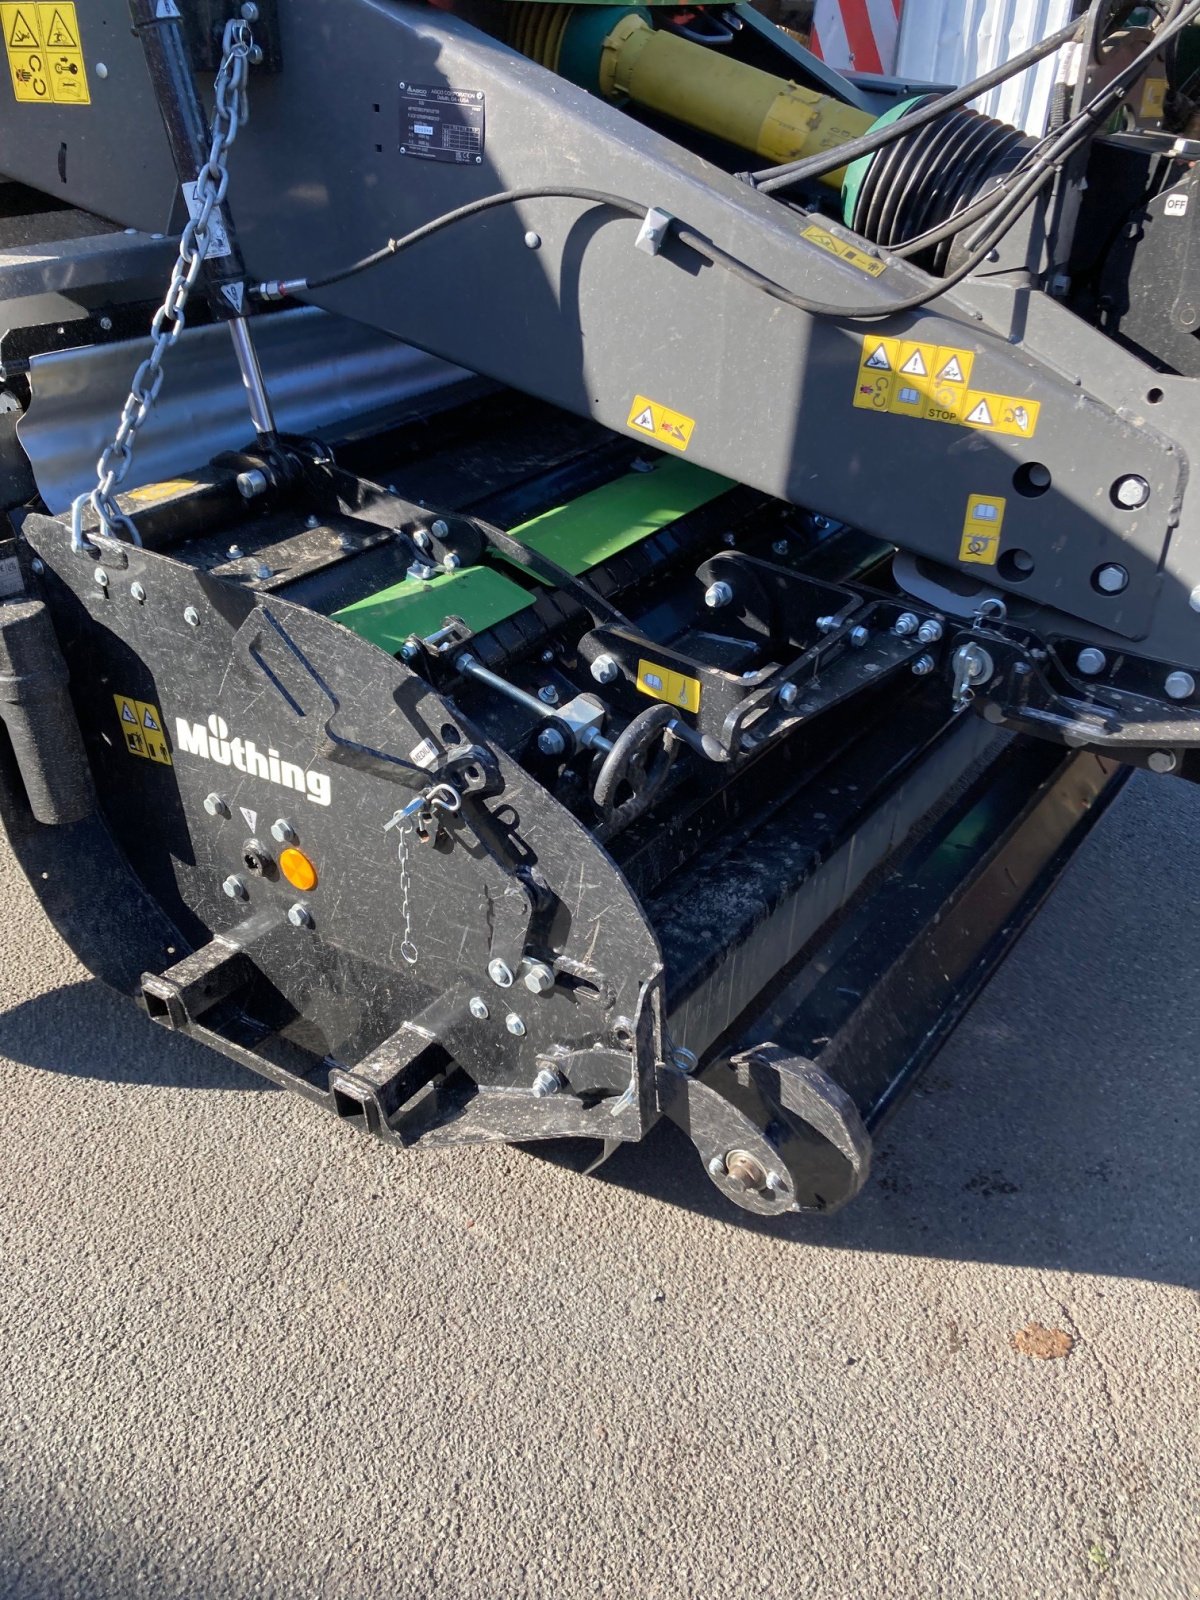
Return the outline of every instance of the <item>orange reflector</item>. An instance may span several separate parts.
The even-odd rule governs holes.
[[[287,881],[298,890],[307,891],[314,889],[319,881],[315,866],[303,852],[295,848],[287,848],[281,852],[279,859],[280,868]]]

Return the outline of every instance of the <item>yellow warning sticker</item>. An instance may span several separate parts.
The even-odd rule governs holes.
[[[695,424],[694,419],[651,400],[640,394],[634,397],[627,422],[628,427],[652,439],[661,446],[673,448],[682,452],[687,450]]]
[[[1164,115],[1166,95],[1169,87],[1167,80],[1161,77],[1147,77],[1144,82],[1141,98],[1140,117],[1146,120],[1160,120]]]
[[[1000,551],[1000,541],[1007,501],[1002,497],[975,494],[969,497],[960,548],[960,562],[995,565]]]
[[[132,754],[164,765],[174,765],[163,729],[161,714],[154,704],[115,694],[114,700],[121,729],[128,751]]]
[[[1040,403],[1025,398],[987,392],[971,391],[966,397],[966,411],[961,420],[966,426],[1023,438],[1030,438],[1035,434],[1040,412]]]
[[[802,231],[801,237],[858,270],[876,278],[886,270],[886,263],[872,256],[852,244],[837,237],[827,229],[814,224],[809,226]]]
[[[854,400],[857,408],[939,422],[946,422],[1023,438],[1033,438],[1040,413],[1040,402],[969,388],[975,357],[974,351],[873,335],[863,337]]]
[[[163,481],[146,485],[123,494],[122,498],[139,505],[149,504],[175,498],[200,487],[196,481],[179,479]]]
[[[90,95],[74,0],[60,0],[56,3],[37,3],[33,0],[19,0],[15,3],[0,3],[0,22],[16,100],[22,103],[90,105]]]
[[[698,680],[642,658],[638,664],[637,688],[640,692],[650,697],[681,708],[690,712],[699,712],[702,683]]]

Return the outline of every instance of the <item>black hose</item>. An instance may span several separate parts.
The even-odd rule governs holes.
[[[900,121],[869,132],[855,140],[819,155],[761,170],[747,176],[754,186],[768,193],[822,176],[879,149],[950,112],[966,105],[973,99],[1026,70],[1074,39],[1083,24],[1083,18],[1076,18],[1047,38],[968,84],[933,99]]]
[[[1200,0],[1190,0],[1156,34],[1150,44],[1065,126],[1029,150],[1029,172],[1011,187],[998,191],[994,203],[975,213],[991,223],[961,265],[949,276],[914,294],[885,305],[852,306],[811,300],[779,284],[727,252],[688,225],[677,220],[671,225],[677,237],[711,263],[765,294],[804,313],[856,321],[881,319],[923,306],[953,288],[975,270],[1052,177],[1058,165],[1101,126],[1159,50],[1200,14]],[[284,292],[298,293],[332,286],[383,262],[451,225],[496,207],[542,198],[573,198],[600,205],[640,220],[650,208],[621,195],[581,187],[548,185],[505,191],[476,200],[434,219],[347,266],[313,279],[300,279],[282,286]],[[912,131],[907,118],[894,125],[903,135]],[[912,120],[915,124],[931,107],[917,109]],[[848,145],[838,151],[838,165],[844,160]]]

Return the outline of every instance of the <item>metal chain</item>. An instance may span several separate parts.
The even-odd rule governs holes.
[[[407,835],[410,831],[408,824],[400,828],[398,851],[400,866],[400,879],[402,898],[402,915],[404,927],[404,935],[400,948],[401,955],[407,963],[414,964],[418,957],[418,951],[412,940],[412,927],[409,900],[411,882],[409,872]]]
[[[185,329],[187,301],[200,275],[211,244],[213,214],[224,201],[229,184],[228,155],[239,131],[248,119],[248,80],[253,41],[249,23],[235,19],[226,24],[222,46],[223,58],[214,84],[215,100],[208,159],[194,185],[194,214],[182,231],[177,259],[164,300],[151,325],[152,350],[136,371],[113,440],[98,459],[96,488],[79,496],[72,504],[72,546],[77,552],[90,548],[82,527],[84,504],[91,503],[104,534],[113,538],[120,528],[134,543],[141,543],[135,528],[116,503],[116,493],[129,471],[136,439],[162,389],[164,358]]]

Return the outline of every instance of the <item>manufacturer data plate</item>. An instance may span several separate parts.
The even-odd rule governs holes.
[[[485,100],[483,91],[453,89],[443,86],[426,86],[401,83],[400,154],[408,156],[460,164],[482,164],[485,138]]]

